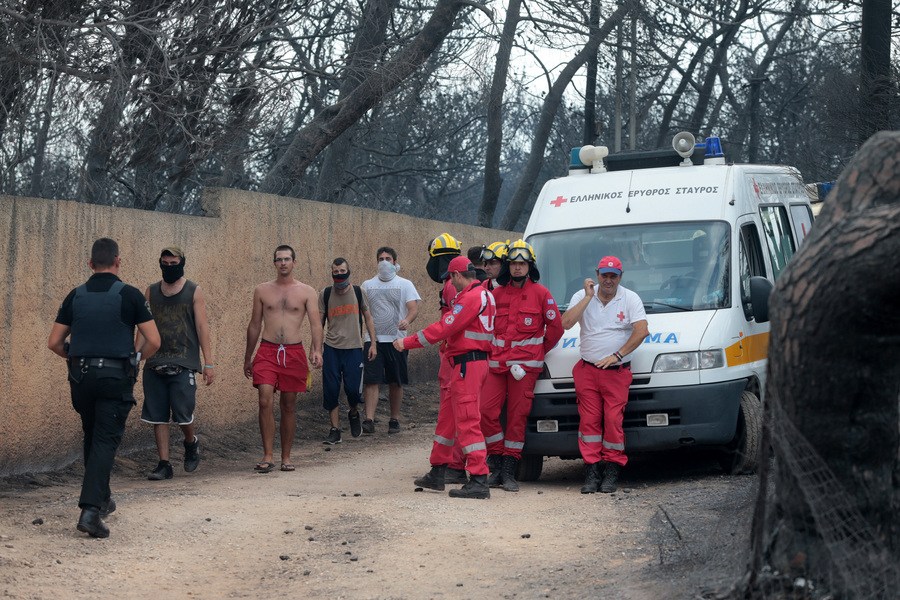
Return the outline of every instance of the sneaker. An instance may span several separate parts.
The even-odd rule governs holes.
[[[327,438],[323,442],[324,444],[333,445],[337,444],[342,442],[341,432],[339,428],[332,427]]]
[[[194,441],[190,443],[184,442],[185,453],[184,456],[184,470],[187,472],[192,472],[197,469],[200,459],[198,448],[199,446],[198,436],[194,435]]]
[[[388,433],[391,434],[400,433],[400,425],[398,419],[389,419]]]
[[[362,428],[362,432],[367,434],[371,434],[375,432],[375,428],[374,421],[370,419],[364,419],[361,426]]]
[[[148,476],[148,480],[164,480],[173,478],[173,469],[171,463],[168,461],[164,461],[160,460],[157,466]]]
[[[355,438],[359,437],[361,435],[362,431],[360,416],[359,412],[354,413],[350,412],[348,415],[352,437]]]

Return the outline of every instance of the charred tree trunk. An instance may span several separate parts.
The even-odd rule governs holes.
[[[503,137],[503,102],[509,70],[511,51],[520,19],[521,0],[509,0],[507,8],[487,101],[487,140],[485,154],[484,187],[479,211],[478,224],[483,227],[492,227],[497,204],[503,181],[500,169]]]
[[[900,411],[900,265],[900,180],[896,176],[900,144],[900,132],[881,132],[868,141],[840,177],[804,245],[778,279],[769,309],[772,316],[766,401],[767,426],[776,460],[774,474],[764,472],[754,537],[755,572],[766,559],[778,572],[811,580],[840,598],[894,598],[898,586],[897,565],[900,560]],[[765,479],[772,475],[774,482],[773,506],[766,511]]]
[[[861,33],[860,106],[861,110],[859,132],[861,142],[877,131],[890,128],[891,119],[891,67],[890,63],[891,45],[891,2],[887,0],[863,0],[862,5],[862,29]]]
[[[284,179],[300,179],[318,155],[331,143],[421,66],[453,30],[456,25],[457,18],[463,10],[473,6],[489,13],[485,7],[475,2],[459,0],[438,0],[428,22],[408,45],[390,60],[382,64],[378,71],[370,74],[344,99],[323,109],[308,123],[296,132],[284,153],[266,175],[260,184],[259,191],[266,193],[280,193]]]
[[[567,64],[551,87],[542,104],[539,121],[536,127],[530,148],[529,156],[518,185],[500,223],[499,228],[509,230],[514,229],[534,191],[535,184],[544,161],[544,152],[558,108],[562,101],[563,93],[575,74],[587,60],[588,56],[598,51],[599,45],[632,7],[631,2],[619,6],[607,19],[601,28],[592,30],[587,42],[580,52]]]
[[[366,6],[348,61],[339,90],[339,102],[345,99],[375,68],[385,51],[383,47],[386,31],[397,3],[395,0],[372,0]],[[340,203],[347,166],[355,137],[356,124],[348,128],[325,149],[314,200],[322,202]]]

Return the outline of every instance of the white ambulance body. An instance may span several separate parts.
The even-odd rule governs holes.
[[[729,472],[753,471],[757,462],[768,341],[767,292],[811,228],[813,218],[807,193],[798,173],[787,167],[725,164],[715,137],[695,146],[691,135],[688,150],[645,153],[611,156],[601,163],[605,149],[586,147],[581,154],[594,168],[573,164],[568,176],[548,181],[538,198],[525,231],[525,240],[534,247],[541,278],[563,311],[586,278],[595,278],[599,259],[609,254],[621,259],[624,270],[621,284],[641,296],[647,315],[650,335],[631,357],[633,379],[624,418],[627,454],[702,446],[722,449],[722,466]],[[580,358],[577,323],[547,355],[544,372],[537,382],[519,477],[533,480],[539,477],[544,455],[578,459],[578,415],[571,369]]]

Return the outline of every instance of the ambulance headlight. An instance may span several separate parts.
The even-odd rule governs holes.
[[[691,352],[664,354],[660,355],[655,359],[652,372],[668,372],[689,371],[703,369],[709,369],[723,367],[725,363],[724,356],[724,351],[720,349],[706,350],[696,352]]]

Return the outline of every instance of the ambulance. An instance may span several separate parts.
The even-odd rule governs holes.
[[[625,446],[628,454],[704,447],[716,450],[724,470],[729,473],[752,472],[758,465],[769,333],[768,298],[775,281],[809,232],[814,219],[807,191],[799,173],[791,167],[727,163],[718,138],[711,137],[698,144],[690,133],[677,134],[670,150],[609,155],[605,147],[587,146],[573,150],[569,174],[546,183],[537,199],[525,231],[525,240],[534,248],[541,279],[563,311],[587,278],[594,278],[600,257],[613,254],[623,262],[621,285],[639,295],[646,310],[650,334],[632,356],[633,379],[624,416]],[[540,476],[544,457],[578,458],[578,413],[572,371],[580,356],[577,323],[546,356],[544,369],[535,388],[518,478],[533,481]]]

